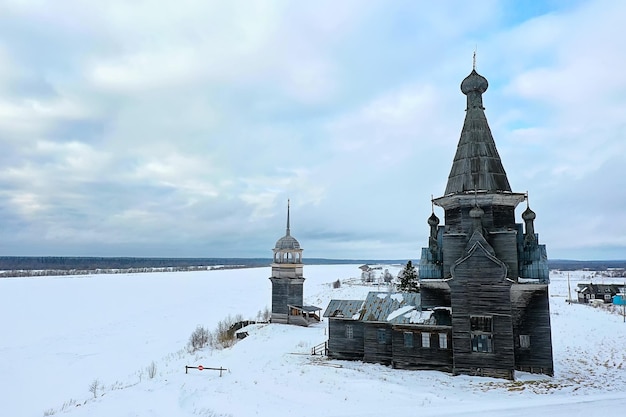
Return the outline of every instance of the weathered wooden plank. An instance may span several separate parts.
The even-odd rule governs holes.
[[[277,315],[288,314],[289,310],[288,305],[292,305],[303,306],[303,288],[304,278],[285,278],[271,277],[270,279],[272,283],[272,314]]]
[[[448,372],[452,372],[453,363],[452,350],[451,327],[447,326],[402,325],[395,325],[392,330],[393,359],[392,366],[399,369],[426,370],[438,370]],[[422,334],[429,334],[430,345],[427,347],[422,346]],[[412,334],[413,346],[406,346],[405,341],[405,334]],[[440,334],[445,335],[446,341],[446,347],[440,347]]]
[[[512,302],[516,313],[514,323],[515,345],[515,364],[517,370],[550,375],[554,374],[552,349],[548,289],[547,285],[521,285],[515,286],[512,290]],[[520,335],[528,336],[529,347],[522,347],[520,341]]]
[[[450,282],[452,311],[454,374],[485,374],[500,377],[506,375],[512,379],[515,365],[510,293],[511,282],[506,279],[506,266],[479,246],[474,251],[458,262],[452,270],[453,278]],[[473,351],[471,341],[474,334],[471,329],[470,320],[471,316],[485,316],[491,318],[493,328],[489,336],[493,342],[491,352],[481,352]]]
[[[364,354],[363,359],[365,362],[376,363],[387,365],[391,364],[393,351],[392,346],[392,335],[391,326],[389,323],[381,322],[364,322]]]
[[[364,327],[363,322],[349,319],[333,318],[329,318],[328,356],[331,358],[347,360],[362,360],[364,353]],[[351,337],[348,337],[347,327],[351,325]]]

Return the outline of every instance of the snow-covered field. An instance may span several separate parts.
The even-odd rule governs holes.
[[[241,314],[252,319],[270,303],[270,268],[195,272],[0,279],[0,417],[59,415],[102,417],[149,416],[384,416],[393,414],[431,416],[525,416],[539,412],[555,417],[621,415],[626,409],[626,325],[618,315],[584,305],[567,305],[567,273],[552,273],[550,286],[552,327],[556,374],[554,378],[519,373],[517,382],[475,377],[455,376],[437,372],[395,370],[384,366],[354,362],[330,361],[309,355],[311,347],[326,340],[326,322],[307,328],[273,324],[252,326],[249,337],[227,350],[213,351],[208,348],[191,355],[184,350],[191,332],[200,324],[212,329],[227,315]],[[305,302],[325,308],[331,298],[362,298],[373,288],[347,278],[360,276],[356,265],[305,266]],[[218,372],[192,370],[185,375],[185,365],[228,368],[221,378]],[[590,272],[571,272],[572,292],[578,282],[588,282]],[[88,386],[96,379],[104,385],[95,399]],[[145,369],[154,361],[157,375],[150,379]],[[342,279],[342,288],[332,289],[331,282]],[[394,275],[400,268],[388,267]]]

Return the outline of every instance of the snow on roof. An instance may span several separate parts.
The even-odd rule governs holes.
[[[599,284],[589,283],[579,283],[576,291],[580,292],[584,292],[588,291],[593,292],[603,292],[607,293],[611,292],[619,292],[623,285],[616,283],[603,283]]]
[[[412,309],[417,309],[421,308],[421,297],[419,293],[399,293],[377,292],[370,292],[367,297],[363,305],[363,310],[362,319],[368,321],[389,321],[389,316],[399,309],[408,306]],[[401,315],[397,316],[393,316],[393,320],[402,322],[405,320],[400,320]]]
[[[361,308],[365,300],[338,300],[334,299],[330,301],[322,317],[350,317],[354,319],[358,319],[360,315]]]
[[[391,297],[392,299],[401,303],[404,299],[403,294],[401,293],[395,293],[397,294],[392,294]]]
[[[415,306],[410,305],[406,305],[406,306],[400,308],[394,311],[388,315],[386,320],[389,321],[393,321],[395,318],[408,312],[415,309]]]
[[[415,324],[436,324],[432,316],[433,311],[419,311],[415,310],[408,313],[403,316],[407,319],[408,323]]]
[[[517,283],[520,284],[531,284],[542,283],[540,278],[530,278],[520,277],[518,278],[517,279]]]

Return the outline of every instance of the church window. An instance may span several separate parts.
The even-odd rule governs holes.
[[[426,332],[425,332],[421,334],[422,342],[422,348],[430,348],[431,344],[430,343],[430,333]]]
[[[492,316],[470,316],[470,323],[472,332],[477,332],[492,333]]]
[[[347,339],[352,339],[354,338],[353,331],[353,325],[346,325],[345,330],[345,334]]]
[[[414,345],[414,337],[412,332],[404,332],[404,346],[407,347],[412,348]]]
[[[491,316],[470,316],[471,345],[473,352],[493,353],[493,321]]]
[[[448,347],[448,337],[446,333],[439,333],[439,348],[442,349],[447,349]]]
[[[530,348],[530,335],[519,335],[520,344],[520,348]]]
[[[472,334],[472,351],[474,352],[493,353],[492,335],[482,334]]]

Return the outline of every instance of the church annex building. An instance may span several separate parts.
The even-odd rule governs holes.
[[[332,300],[323,314],[329,321],[328,354],[330,358],[354,360],[391,365],[395,368],[440,370],[455,374],[478,375],[513,379],[516,370],[553,375],[553,361],[548,292],[549,275],[545,245],[539,244],[534,228],[535,213],[529,208],[527,194],[512,192],[484,112],[482,97],[488,87],[488,81],[474,70],[461,82],[461,90],[467,97],[466,115],[444,195],[431,201],[445,212],[444,225],[434,212],[427,221],[430,228],[428,246],[422,249],[419,267],[420,293],[387,293],[371,292],[365,300]],[[523,224],[515,222],[515,208],[525,201],[526,209],[522,214]]]

